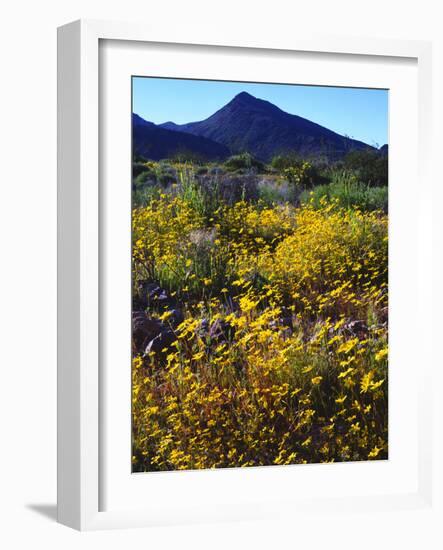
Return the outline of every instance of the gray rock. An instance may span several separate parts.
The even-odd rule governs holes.
[[[361,338],[365,337],[368,333],[368,328],[366,324],[363,320],[354,320],[344,325],[344,329],[352,334],[352,335],[357,336]]]
[[[146,281],[140,281],[138,288],[138,292],[142,302],[148,306],[152,305],[167,306],[175,306],[175,300],[169,295],[165,289],[161,288],[158,284],[154,283],[149,283]]]
[[[132,335],[133,343],[137,351],[138,350],[143,349],[147,342],[155,338],[165,327],[159,320],[151,318],[143,311],[134,311],[132,314]]]
[[[180,309],[176,308],[169,310],[171,315],[168,318],[168,322],[174,327],[178,326],[180,324],[184,321],[184,317],[183,313]]]
[[[147,355],[153,352],[158,355],[162,355],[168,352],[168,351],[171,346],[177,339],[175,334],[171,329],[166,329],[159,334],[148,343],[143,354]]]

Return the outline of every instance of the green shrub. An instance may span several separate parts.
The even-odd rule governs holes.
[[[177,152],[171,159],[172,162],[177,163],[183,164],[185,163],[200,164],[204,162],[203,157],[199,154],[190,150],[183,149],[183,150]]]
[[[285,182],[270,180],[263,180],[258,183],[258,199],[267,206],[271,206],[288,202],[292,203],[295,201],[296,195],[294,187]]]
[[[141,174],[141,173],[146,171],[147,167],[145,162],[134,162],[132,166],[132,170],[133,178],[135,178]]]
[[[176,179],[175,175],[168,172],[163,172],[159,174],[158,174],[157,178],[158,182],[162,187],[166,187],[172,183],[176,183]]]
[[[196,175],[204,175],[208,173],[208,167],[206,166],[201,166],[196,169]]]
[[[359,181],[370,186],[384,186],[388,184],[388,156],[381,154],[377,151],[369,150],[363,150],[361,151],[353,151],[347,154],[344,160],[344,167],[355,172],[357,174]]]
[[[329,200],[337,200],[340,206],[347,208],[358,208],[365,211],[381,210],[387,213],[388,209],[388,187],[371,187],[357,181],[355,176],[345,171],[340,174],[334,175],[332,183],[325,185],[316,186],[311,192],[305,190],[300,197],[300,202],[303,204],[310,202],[317,208],[321,208],[321,200],[324,196]]]
[[[140,173],[135,177],[134,182],[134,190],[140,189],[144,187],[154,185],[157,181],[156,172],[152,170],[145,170]]]
[[[248,153],[243,153],[241,154],[235,155],[228,158],[223,166],[229,171],[246,170],[254,170],[257,172],[265,172],[265,165],[260,161]]]
[[[277,171],[282,173],[286,169],[290,168],[299,164],[302,160],[295,154],[288,154],[284,155],[278,155],[274,157],[271,162],[271,167]]]
[[[132,196],[132,202],[133,208],[138,207],[146,207],[151,201],[159,199],[161,194],[161,187],[157,184],[150,186],[142,187],[134,190]]]
[[[177,183],[177,176],[176,171],[173,166],[172,166],[167,162],[162,161],[158,164],[156,168],[156,172],[157,182],[164,188],[173,183]]]
[[[294,154],[278,155],[273,158],[271,162],[271,167],[285,177],[288,182],[297,188],[302,188],[311,187],[316,184],[323,182],[324,178],[320,175],[316,166],[311,162],[300,158],[297,154],[293,153]]]
[[[220,197],[218,181],[218,177],[212,178],[204,185],[197,179],[193,167],[185,166],[178,171],[178,177],[180,184],[180,194],[183,200],[198,214],[207,221],[212,217],[214,213],[220,205]]]
[[[302,187],[304,188],[313,186],[318,176],[317,172],[314,166],[310,163],[306,161],[299,161],[298,163],[283,170],[283,174],[288,181],[296,187]]]

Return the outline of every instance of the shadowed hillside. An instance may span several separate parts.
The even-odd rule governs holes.
[[[154,160],[159,160],[165,158],[170,158],[181,154],[188,155],[204,160],[222,160],[229,155],[229,150],[223,145],[210,140],[204,137],[196,136],[186,133],[172,131],[158,126],[141,118],[141,117],[133,113],[133,151],[135,155]]]

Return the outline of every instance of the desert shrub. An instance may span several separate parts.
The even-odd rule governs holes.
[[[161,186],[165,188],[169,185],[175,183],[176,183],[176,178],[174,174],[170,172],[161,172],[157,175],[157,179]]]
[[[144,162],[133,162],[132,167],[132,172],[133,178],[135,178],[141,173],[145,171],[146,171],[146,166]]]
[[[162,161],[156,165],[156,169],[155,169],[157,181],[164,188],[172,184],[177,182],[177,176],[176,171],[173,165],[168,162]]]
[[[199,166],[201,167],[197,167],[196,172],[195,170],[196,175],[203,175],[207,174],[209,169],[208,168],[207,166]]]
[[[146,186],[150,186],[157,183],[157,176],[155,170],[150,169],[146,170],[139,173],[135,178],[133,183],[136,190],[142,188]]]
[[[265,166],[262,162],[257,159],[252,155],[248,153],[244,153],[235,155],[228,158],[224,164],[225,169],[229,171],[233,171],[244,170],[248,171],[253,170],[257,172],[262,172],[265,170]]]
[[[224,174],[225,172],[225,171],[222,167],[218,166],[213,166],[215,167],[210,168],[208,172],[210,175],[219,176]]]
[[[162,187],[157,184],[152,184],[154,185],[140,187],[133,190],[132,199],[133,207],[144,207],[148,205],[152,201],[157,200],[160,198],[162,191]]]
[[[156,171],[157,165],[155,162],[149,161],[136,161],[138,162],[134,162],[132,166],[133,170],[132,169],[133,177],[134,179],[139,176],[142,172],[155,173]]]
[[[282,175],[293,185],[299,188],[304,188],[319,183],[322,178],[316,165],[309,161],[305,160],[294,154],[287,154],[285,155],[278,155],[273,158],[271,162],[271,167]]]
[[[293,154],[279,155],[273,157],[271,161],[271,167],[278,172],[282,172],[286,169],[290,168],[299,164],[302,162],[301,158],[297,154]]]
[[[384,186],[388,184],[388,156],[377,151],[372,150],[353,151],[347,154],[344,160],[344,164],[345,168],[352,170],[356,173],[359,181],[367,185],[375,187],[380,186]]]
[[[183,150],[176,153],[171,159],[172,163],[186,164],[184,163],[198,165],[204,163],[204,158],[199,154],[192,151]]]
[[[239,175],[235,173],[233,174],[227,174],[216,178],[218,186],[220,200],[227,204],[231,205],[239,201],[255,201],[259,199],[258,186],[258,176],[254,174]]]
[[[306,161],[300,161],[300,162],[283,170],[283,174],[286,179],[297,188],[301,188],[312,187],[318,177],[317,169],[310,163]]]
[[[304,204],[309,202],[316,208],[320,208],[324,198],[336,201],[340,206],[348,208],[358,208],[369,211],[376,210],[388,211],[388,187],[371,187],[357,181],[356,176],[348,171],[336,171],[332,176],[332,181],[330,184],[317,186],[311,191],[306,191],[301,194],[300,198],[300,202]]]
[[[257,188],[259,200],[268,206],[271,206],[288,202],[294,202],[296,197],[294,191],[294,187],[289,185],[285,182],[280,180],[276,181],[271,179],[263,179],[258,182]]]
[[[144,171],[148,171],[155,170],[158,164],[158,163],[155,162],[142,159],[138,156],[133,162],[132,166],[133,168],[133,176],[134,178],[142,172]]]
[[[213,217],[214,213],[221,204],[233,204],[236,202],[244,200],[249,201],[256,201],[259,197],[257,185],[258,180],[256,175],[252,174],[238,175],[240,174],[220,174],[216,172],[212,174],[197,175],[192,165],[186,165],[178,168],[178,178],[180,183],[180,187],[179,191],[181,195],[204,219],[208,221]]]
[[[180,184],[180,194],[184,201],[194,209],[203,220],[210,220],[219,205],[220,199],[219,181],[217,177],[211,177],[197,178],[193,167],[185,165],[178,170],[178,177]]]

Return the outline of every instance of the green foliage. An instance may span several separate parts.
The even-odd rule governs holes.
[[[281,181],[268,180],[264,180],[258,183],[258,197],[259,201],[268,206],[271,206],[288,202],[293,203],[295,202],[296,194],[293,186]]]
[[[155,166],[151,163],[142,163],[143,171],[139,172],[137,176],[133,180],[133,206],[145,206],[152,200],[158,196],[158,189],[157,176]]]
[[[195,173],[197,174],[195,175],[204,175],[208,173],[208,167],[206,166],[201,166],[197,168]]]
[[[241,154],[235,155],[228,158],[223,166],[229,171],[246,170],[253,170],[257,172],[265,172],[265,165],[250,154],[248,153],[243,153]]]
[[[134,190],[139,190],[146,186],[151,186],[157,183],[164,187],[176,182],[176,172],[173,166],[167,162],[163,161],[159,163],[151,162],[139,162],[133,163],[133,182]]]
[[[204,163],[203,157],[199,154],[190,150],[183,149],[183,150],[177,152],[170,160],[174,163],[178,163],[182,164],[187,163],[191,163],[197,165]]]
[[[132,168],[133,178],[135,178],[147,170],[147,164],[146,162],[136,161],[138,162],[133,162]]]
[[[310,187],[321,182],[322,179],[316,167],[313,163],[302,159],[296,154],[288,154],[284,155],[279,155],[274,157],[271,162],[271,167],[285,177],[288,182],[297,188],[303,188]]]
[[[331,184],[316,186],[311,192],[307,191],[303,192],[300,197],[300,202],[304,204],[311,202],[315,208],[320,208],[322,199],[333,200],[337,200],[340,206],[347,208],[358,208],[365,211],[381,210],[387,213],[388,209],[388,187],[371,187],[357,181],[355,174],[345,170],[333,173]]]
[[[136,190],[157,183],[157,178],[156,174],[154,170],[149,169],[141,172],[135,177],[134,182],[134,187]]]
[[[165,188],[169,185],[177,182],[177,178],[176,171],[173,166],[166,162],[159,162],[156,167],[156,173],[157,181],[161,186]]]
[[[200,216],[205,220],[209,220],[213,215],[215,211],[220,205],[220,197],[218,181],[217,177],[212,178],[209,183],[203,186],[195,176],[194,170],[192,166],[185,165],[178,170],[178,177],[180,184],[180,194],[183,200]]]
[[[366,150],[360,151],[353,151],[347,154],[344,161],[344,167],[353,171],[357,174],[359,181],[372,187],[381,186],[386,186],[388,183],[388,156],[380,154],[378,151]]]
[[[313,186],[318,175],[316,170],[314,166],[310,163],[306,161],[298,161],[297,164],[284,169],[283,173],[287,180],[292,184],[297,187],[302,187],[304,188]]]
[[[133,203],[133,207],[145,207],[149,204],[154,200],[158,200],[160,196],[161,192],[161,187],[157,184],[153,184],[155,185],[137,188],[133,191],[133,195],[132,199]]]
[[[298,165],[301,161],[300,157],[295,154],[287,154],[285,155],[278,155],[274,157],[271,162],[271,167],[275,170],[279,172],[283,172],[284,170]]]

